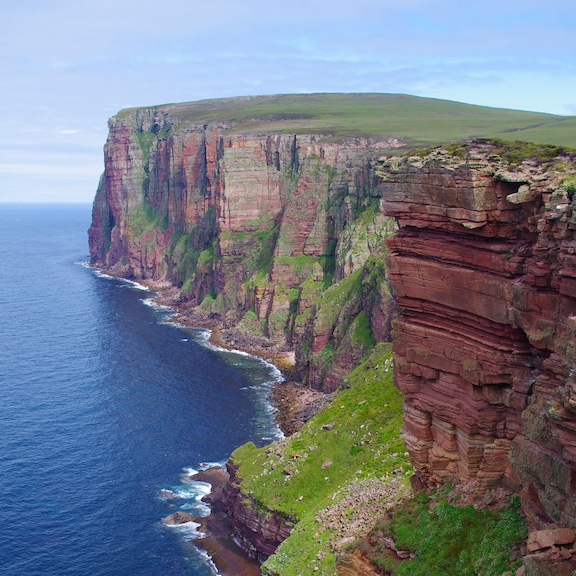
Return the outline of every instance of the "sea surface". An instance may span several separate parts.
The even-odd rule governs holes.
[[[189,480],[194,471],[226,460],[233,449],[249,440],[261,445],[278,436],[267,399],[271,382],[281,377],[276,369],[253,357],[210,348],[203,330],[181,328],[170,322],[171,311],[153,306],[152,293],[133,283],[106,277],[88,267],[87,230],[90,223],[89,205],[0,205],[0,574],[4,576],[123,576],[215,575],[214,566],[191,544],[197,535],[194,524],[169,529],[159,520],[180,508],[201,516],[208,511],[199,500],[208,486]]]

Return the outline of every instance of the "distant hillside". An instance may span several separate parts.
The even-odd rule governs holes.
[[[230,122],[235,124],[229,133],[262,133],[279,132],[301,134],[312,133],[329,135],[335,140],[353,136],[396,137],[406,141],[408,148],[427,146],[477,137],[494,137],[512,140],[523,140],[572,147],[576,147],[576,117],[479,106],[443,100],[398,94],[296,94],[215,99],[159,106],[170,111],[175,117],[188,122]]]

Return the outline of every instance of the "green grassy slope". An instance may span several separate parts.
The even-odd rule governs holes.
[[[576,118],[539,113],[479,106],[443,100],[396,94],[298,94],[217,99],[162,106],[180,119],[189,122],[223,121],[237,123],[229,132],[240,133],[265,133],[269,132],[312,133],[329,135],[336,139],[353,136],[396,137],[407,141],[409,147],[427,146],[479,137],[498,137],[513,140],[522,140],[576,147]]]
[[[504,132],[500,134],[500,138],[511,140],[522,140],[542,144],[553,144],[568,147],[576,147],[576,117],[571,116],[569,117],[556,117],[555,121],[535,127],[531,127],[513,132]]]
[[[383,494],[377,491],[378,501],[371,502],[368,493],[365,497],[370,518],[378,505],[395,504],[399,495],[407,493],[412,469],[400,433],[402,426],[402,396],[394,386],[390,344],[378,344],[367,360],[355,369],[347,378],[348,389],[342,391],[331,404],[309,421],[302,430],[285,440],[260,449],[249,443],[237,449],[231,456],[242,482],[242,490],[253,497],[264,509],[272,509],[297,519],[297,525],[290,536],[264,566],[263,573],[284,576],[295,576],[314,573],[320,576],[334,576],[336,572],[333,543],[344,535],[328,520],[318,520],[323,514],[330,518],[330,508],[345,500],[348,491],[356,489],[369,493],[367,485],[390,486],[390,502],[386,502]],[[346,514],[345,526],[351,524],[363,508],[356,497],[335,514]]]

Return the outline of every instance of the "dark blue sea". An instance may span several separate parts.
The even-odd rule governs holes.
[[[207,486],[190,481],[191,473],[213,463],[223,463],[234,448],[250,440],[260,445],[278,435],[267,401],[270,383],[280,376],[274,368],[252,357],[209,348],[204,330],[180,328],[170,322],[170,311],[152,306],[152,294],[136,284],[105,277],[88,267],[87,232],[90,222],[89,205],[0,205],[0,575],[5,576],[129,576],[210,575],[216,571],[191,543],[197,532],[192,524],[177,528],[164,527],[159,520],[180,508],[199,515],[207,512],[200,499]]]

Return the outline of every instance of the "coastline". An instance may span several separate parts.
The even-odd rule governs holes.
[[[154,304],[170,308],[175,314],[172,320],[175,324],[185,327],[206,329],[210,331],[208,342],[214,347],[248,354],[271,364],[281,373],[283,380],[272,384],[269,402],[274,410],[274,418],[281,432],[288,436],[299,430],[303,424],[329,402],[332,396],[305,387],[296,378],[294,351],[284,346],[268,342],[234,328],[225,326],[221,320],[187,308],[180,299],[180,291],[169,283],[150,280],[133,280],[96,265],[89,266],[105,275],[133,283],[155,293],[152,297]],[[260,563],[250,557],[244,549],[235,542],[221,502],[223,487],[229,477],[226,469],[215,467],[197,473],[191,479],[210,483],[211,491],[201,499],[210,506],[211,511],[208,516],[194,519],[200,524],[199,530],[206,535],[194,541],[193,545],[207,553],[212,562],[216,567],[220,576],[261,576]]]
[[[217,467],[201,471],[190,479],[210,483],[212,491],[202,499],[212,508],[210,515],[195,520],[200,524],[199,531],[206,535],[194,541],[194,545],[207,553],[222,576],[261,576],[260,563],[248,556],[246,552],[234,541],[230,527],[226,520],[226,514],[222,506],[222,499],[223,487],[229,476],[226,469]]]

